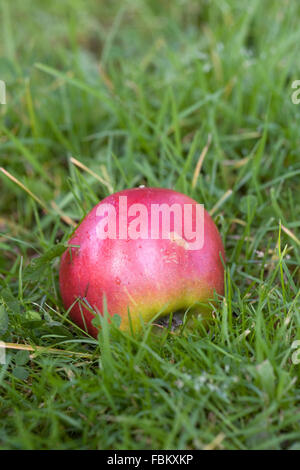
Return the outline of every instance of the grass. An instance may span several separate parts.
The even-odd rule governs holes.
[[[0,78],[7,83],[7,105],[0,105],[1,216],[0,221],[0,339],[11,345],[6,351],[6,363],[0,366],[0,449],[300,449],[300,366],[292,360],[292,343],[300,338],[299,253],[300,187],[299,140],[300,105],[291,103],[292,81],[300,78],[298,51],[300,7],[296,2],[260,2],[175,0],[171,2],[147,1],[102,2],[76,0],[43,4],[28,0],[2,1],[0,5]],[[75,225],[98,201],[114,191],[142,184],[173,188],[191,196],[211,210],[225,242],[227,256],[226,296],[215,309],[213,325],[206,331],[199,320],[193,329],[174,334],[166,329],[162,335],[154,335],[148,326],[140,337],[132,337],[104,324],[97,342],[71,323],[61,303],[58,286],[59,257]]]

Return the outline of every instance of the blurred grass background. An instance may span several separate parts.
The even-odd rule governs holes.
[[[291,343],[299,337],[299,264],[300,186],[299,137],[300,105],[292,104],[292,82],[300,77],[300,64],[298,55],[300,7],[296,1],[260,2],[176,0],[164,3],[154,0],[37,2],[39,1],[0,1],[0,78],[7,86],[7,105],[0,105],[0,177],[0,340],[49,348],[33,352],[8,349],[6,365],[0,366],[0,447],[9,448],[296,448],[300,446],[299,409],[299,365],[291,363]],[[68,323],[59,295],[57,279],[59,255],[74,226],[97,202],[111,192],[141,184],[174,188],[191,196],[211,210],[224,239],[228,260],[225,300],[216,308],[214,327],[204,332],[201,323],[188,335],[153,337],[147,329],[142,339],[133,339],[114,330],[102,332],[98,343]],[[199,173],[196,165],[207,142],[211,142]],[[58,356],[54,348],[70,352]]]

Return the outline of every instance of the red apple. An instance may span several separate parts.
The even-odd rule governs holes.
[[[90,334],[96,337],[98,332],[92,321],[95,315],[91,310],[103,314],[105,297],[109,316],[117,314],[121,317],[121,329],[128,330],[130,326],[137,331],[141,326],[141,317],[146,324],[161,311],[163,315],[193,306],[197,302],[209,304],[215,293],[222,295],[224,291],[224,269],[221,258],[225,258],[223,245],[218,231],[212,219],[202,206],[186,195],[167,189],[139,187],[110,195],[93,208],[78,227],[69,242],[72,247],[68,248],[62,256],[60,268],[60,289],[64,305],[67,310],[74,304],[70,311],[71,318],[82,328],[86,326]]]

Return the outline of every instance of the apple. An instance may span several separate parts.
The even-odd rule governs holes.
[[[209,316],[210,309],[204,306],[209,306],[215,292],[222,296],[224,292],[224,249],[220,235],[212,219],[203,206],[184,194],[168,189],[139,187],[118,192],[107,197],[94,207],[77,228],[69,241],[70,246],[62,255],[59,274],[61,295],[65,308],[70,310],[70,315],[74,322],[94,336],[98,335],[98,329],[91,323],[97,313],[102,315],[105,307],[110,316],[119,315],[121,319],[120,329],[138,331],[144,323],[151,321],[160,312],[164,315],[198,305],[199,312]]]

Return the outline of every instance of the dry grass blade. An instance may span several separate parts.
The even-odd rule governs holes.
[[[225,437],[226,437],[224,433],[219,433],[211,443],[203,447],[203,450],[213,450],[218,447],[220,447],[221,444]]]
[[[76,222],[73,221],[68,215],[63,212],[55,202],[56,201],[52,201],[51,204],[52,208],[57,212],[62,220],[67,224],[73,227],[75,227],[77,226]]]
[[[22,183],[10,173],[2,167],[1,166],[0,171],[5,175],[12,181],[20,187],[35,200],[38,204],[42,206],[44,210],[48,212],[48,209],[46,205],[33,193]]]
[[[296,242],[299,247],[300,245],[300,241],[293,232],[283,225],[281,223],[281,227],[284,232],[292,239]]]
[[[91,358],[92,354],[75,352],[67,350],[63,350],[52,348],[37,346],[29,346],[31,345],[12,343],[0,342],[0,348],[19,350],[24,350],[26,351],[37,352],[55,354],[60,354],[69,356],[73,356]]]
[[[97,174],[85,165],[78,160],[73,157],[70,158],[71,163],[85,171],[91,175],[108,188],[108,189],[111,195],[114,191],[113,188],[110,182],[104,179]]]
[[[203,149],[198,160],[194,173],[192,183],[192,188],[195,188],[197,181],[199,175],[203,164],[203,162],[208,150],[211,143],[211,134],[209,134],[208,137],[207,143]]]
[[[222,204],[232,195],[233,191],[231,189],[227,191],[226,191],[220,199],[213,207],[209,212],[212,216]]]
[[[10,173],[2,167],[0,167],[0,171],[12,181],[16,184],[22,189],[40,205],[47,213],[51,211],[50,210],[43,201],[42,201],[30,190],[21,182],[15,177]],[[69,225],[76,227],[77,224],[68,216],[61,211],[54,201],[51,204],[52,208],[57,212],[63,221]]]
[[[231,166],[235,168],[240,168],[245,165],[250,161],[251,157],[252,156],[250,156],[237,160],[224,160],[223,163],[224,166]]]

